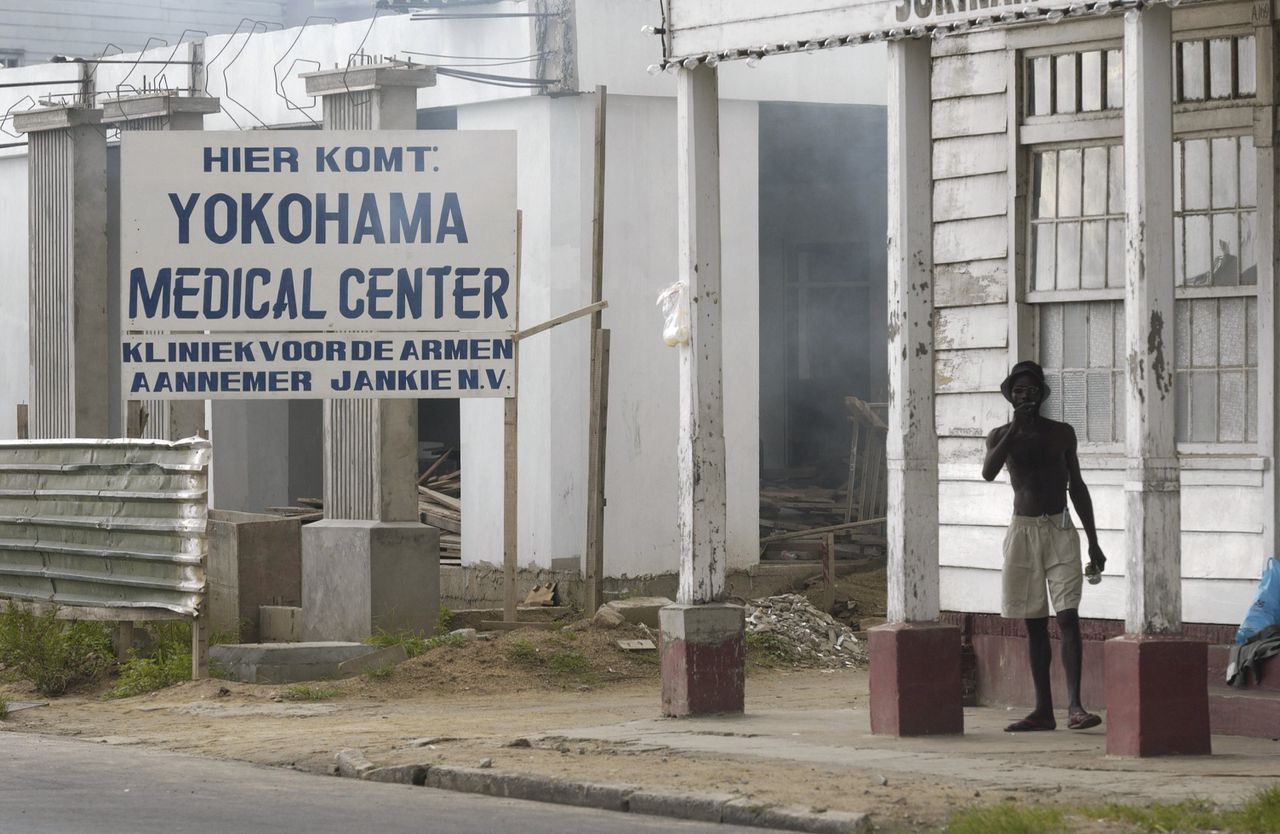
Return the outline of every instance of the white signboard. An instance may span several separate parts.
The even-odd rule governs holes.
[[[516,201],[514,132],[402,131],[356,132],[322,131],[229,132],[136,132],[122,136],[121,298],[123,383],[129,398],[502,396],[511,394],[511,337],[516,316]]]

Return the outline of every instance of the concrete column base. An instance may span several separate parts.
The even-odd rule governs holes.
[[[964,730],[961,670],[961,636],[958,628],[933,622],[918,623],[892,623],[873,628],[868,632],[870,660],[870,720],[872,734],[904,736],[959,734]]]
[[[1207,679],[1207,644],[1185,638],[1126,634],[1107,641],[1105,645],[1105,676],[1107,719],[1107,754],[1136,757],[1171,755],[1208,755],[1211,750]]]
[[[737,605],[715,603],[699,605],[670,605],[659,610],[663,715],[674,717],[719,714],[741,714],[744,710],[745,663],[746,658],[744,609]]]
[[[380,522],[359,520],[325,519],[302,527],[302,563],[303,641],[361,641],[378,629],[430,633],[439,612],[439,531],[417,522]]]

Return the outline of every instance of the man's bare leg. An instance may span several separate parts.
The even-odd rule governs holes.
[[[1068,609],[1057,613],[1057,619],[1061,635],[1061,655],[1067,684],[1069,728],[1082,729],[1098,725],[1101,721],[1097,716],[1093,716],[1084,709],[1080,696],[1082,661],[1082,638],[1077,609]]]
[[[1048,617],[1024,620],[1028,638],[1028,651],[1036,699],[1035,709],[1025,718],[1006,727],[1006,731],[1018,732],[1056,729],[1056,723],[1054,718],[1050,679],[1051,650],[1048,631]]]

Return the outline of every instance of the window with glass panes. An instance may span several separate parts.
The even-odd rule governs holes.
[[[1174,44],[1175,102],[1183,115],[1175,145],[1175,313],[1174,342],[1178,441],[1185,443],[1249,443],[1257,440],[1258,365],[1257,254],[1257,158],[1251,135],[1232,135],[1195,122],[1209,109],[1248,105],[1255,94],[1256,58],[1252,34],[1181,40]],[[1093,140],[1034,147],[1028,153],[1031,192],[1028,202],[1028,299],[1037,305],[1040,358],[1051,392],[1043,413],[1073,425],[1082,443],[1116,443],[1124,440],[1124,278],[1123,151],[1114,121]],[[1041,124],[1054,121],[1040,117],[1104,111],[1122,106],[1109,92],[1109,78],[1122,79],[1119,50],[1102,48],[1028,57],[1024,62],[1026,116]]]

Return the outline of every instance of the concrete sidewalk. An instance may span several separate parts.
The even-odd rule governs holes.
[[[750,757],[785,764],[872,772],[886,776],[930,777],[940,783],[971,786],[977,790],[1016,790],[1055,794],[1065,801],[1178,801],[1196,798],[1229,804],[1243,801],[1259,790],[1280,781],[1280,742],[1229,736],[1214,736],[1212,756],[1133,759],[1110,757],[1105,754],[1105,725],[1079,733],[1064,729],[1065,717],[1056,731],[1012,734],[1001,728],[1022,715],[1024,709],[966,708],[964,736],[897,738],[871,735],[866,708],[756,709],[741,717],[636,720],[616,724],[567,727],[546,733],[542,739],[588,740],[643,749],[661,748],[720,757]]]

